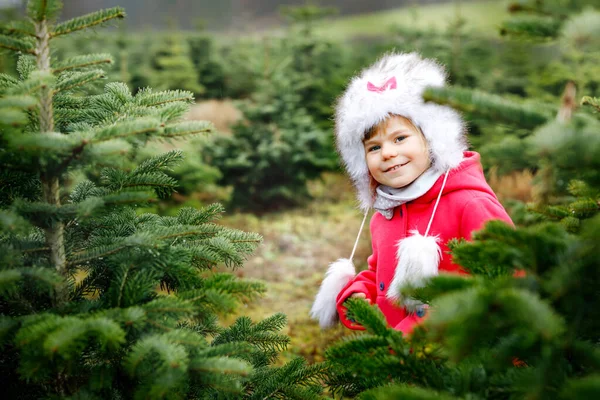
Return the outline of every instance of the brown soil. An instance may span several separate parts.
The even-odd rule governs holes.
[[[199,102],[192,106],[185,118],[191,120],[206,120],[211,121],[219,132],[224,133],[231,133],[231,125],[240,120],[243,115],[235,106],[231,100],[209,100]]]

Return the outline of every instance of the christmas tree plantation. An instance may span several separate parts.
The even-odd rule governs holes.
[[[2,389],[6,398],[139,398],[316,398],[321,389],[313,380],[322,374],[322,365],[306,367],[300,358],[278,368],[271,365],[289,339],[279,333],[286,320],[279,314],[257,323],[242,317],[226,330],[217,325],[217,314],[231,311],[241,301],[249,301],[264,290],[260,283],[238,280],[228,273],[213,273],[213,266],[241,267],[246,256],[261,242],[259,235],[226,228],[215,223],[223,209],[219,204],[200,209],[183,208],[174,218],[139,212],[138,208],[169,195],[177,182],[165,173],[183,157],[177,150],[145,160],[133,169],[121,169],[148,140],[172,138],[211,132],[210,123],[179,121],[193,99],[191,92],[140,90],[134,97],[124,83],[108,83],[101,94],[88,95],[87,89],[100,82],[105,74],[99,67],[112,61],[108,54],[82,55],[59,61],[51,58],[54,39],[125,16],[122,8],[107,9],[57,24],[61,2],[37,0],[28,3],[26,19],[1,28],[0,46],[21,53],[17,77],[0,74],[0,332]]]
[[[322,172],[336,168],[336,158],[331,137],[321,125],[330,126],[326,116],[331,115],[331,105],[335,98],[334,92],[341,88],[344,54],[340,48],[315,36],[313,24],[331,11],[313,6],[287,8],[285,14],[298,25],[281,38],[266,40],[262,46],[252,43],[249,47],[254,54],[248,60],[241,58],[247,71],[242,75],[247,82],[249,76],[254,77],[255,88],[250,98],[239,105],[245,119],[232,126],[233,135],[217,137],[214,145],[207,148],[204,155],[206,162],[216,166],[223,173],[219,183],[233,186],[231,203],[233,207],[260,212],[279,210],[305,204],[310,198],[307,182],[320,176]]]

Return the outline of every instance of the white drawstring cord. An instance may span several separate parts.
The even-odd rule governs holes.
[[[367,217],[369,210],[368,208],[365,212],[359,231],[357,236],[355,242],[351,255],[349,259],[352,262],[359,240],[361,234]]]
[[[442,193],[445,187],[445,186],[449,172],[449,169],[445,174],[443,182],[435,204],[434,207],[433,211],[424,236],[428,236],[429,231],[436,212]]]
[[[429,231],[435,215],[440,199],[446,183],[449,172],[449,170],[445,173],[443,183],[435,203],[434,208],[427,227],[426,232],[424,236],[428,236]],[[356,251],[358,245],[359,239],[365,224],[369,210],[368,208],[364,214],[364,216],[357,236],[354,245],[351,255],[349,259],[352,261]]]

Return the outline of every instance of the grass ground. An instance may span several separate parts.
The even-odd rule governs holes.
[[[401,26],[405,28],[412,28],[421,30],[428,29],[444,31],[458,14],[465,22],[465,30],[487,35],[497,35],[497,26],[508,16],[506,0],[485,0],[483,1],[457,1],[448,3],[420,5],[415,1],[413,5],[391,10],[346,17],[342,17],[329,20],[321,27],[317,29],[318,33],[333,39],[341,39],[353,36],[379,36],[389,34],[392,26]]]
[[[341,257],[349,257],[362,219],[361,213],[355,206],[354,193],[346,177],[339,174],[326,174],[321,181],[312,182],[309,188],[315,199],[304,208],[257,216],[250,214],[226,214],[222,221],[224,225],[258,233],[264,236],[264,242],[237,273],[240,277],[263,280],[266,284],[267,292],[264,297],[239,310],[238,315],[246,315],[257,321],[279,311],[285,313],[289,319],[285,331],[291,338],[289,350],[282,359],[286,359],[293,355],[301,355],[311,362],[322,360],[324,350],[335,341],[352,332],[340,326],[327,331],[321,331],[316,321],[312,321],[309,316],[310,308],[329,263]],[[355,259],[357,269],[366,268],[366,259],[370,252],[370,238],[367,228],[362,235]],[[235,315],[227,318],[223,323],[228,324],[235,319]]]

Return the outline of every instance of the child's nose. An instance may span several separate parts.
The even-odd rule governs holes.
[[[397,150],[394,145],[388,144],[383,144],[381,153],[383,158],[386,159],[395,157],[397,154]]]

